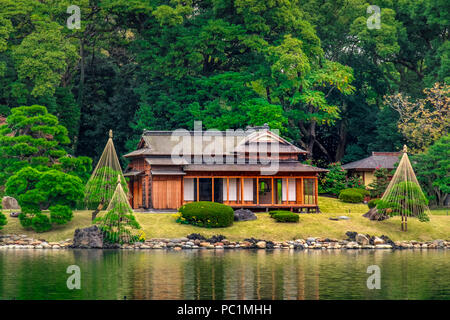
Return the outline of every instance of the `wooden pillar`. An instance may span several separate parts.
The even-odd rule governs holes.
[[[181,201],[180,205],[181,207],[184,203],[184,177],[181,177],[181,199],[180,203]]]
[[[315,204],[318,205],[318,179],[316,176],[315,181]]]
[[[214,177],[210,178],[212,179],[212,202],[214,202]]]
[[[256,180],[256,184],[257,186],[256,185],[257,197],[257,204],[259,204],[259,177],[257,177]]]
[[[199,200],[199,179],[197,176],[197,203]]]
[[[274,202],[274,191],[275,193],[274,184],[274,179],[272,176],[271,181],[271,203],[273,206]]]
[[[286,202],[288,205],[289,201],[289,178],[286,178],[286,190],[287,188],[286,193],[287,196],[286,197]]]
[[[301,181],[301,204],[304,204],[304,179],[302,176]]]
[[[150,180],[150,173],[151,175],[149,168],[147,171],[146,169],[145,180],[145,190],[142,191],[145,192],[145,208],[149,208],[149,194],[150,186],[149,188]]]
[[[227,202],[229,202],[229,179],[227,176]]]
[[[240,178],[241,182],[241,204],[245,203],[244,202],[244,178],[242,177]]]

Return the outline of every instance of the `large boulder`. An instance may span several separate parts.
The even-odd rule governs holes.
[[[256,220],[257,218],[256,214],[251,211],[252,210],[244,209],[239,209],[234,211],[234,221],[245,221]]]
[[[380,221],[384,220],[389,218],[389,216],[381,213],[379,212],[378,211],[376,207],[375,207],[371,209],[365,214],[362,216],[368,218],[369,220]]]
[[[360,234],[358,233],[355,238],[356,242],[361,245],[369,245],[369,238],[366,236],[362,234]]]
[[[19,210],[21,209],[16,199],[12,197],[6,196],[2,198],[2,208],[8,210]]]
[[[75,230],[72,248],[104,248],[103,239],[103,235],[100,229],[95,225],[89,227],[81,229],[77,229]]]

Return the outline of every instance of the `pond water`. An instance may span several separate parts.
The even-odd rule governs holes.
[[[450,254],[447,250],[399,251],[382,250],[370,251],[281,251],[221,250],[183,251],[179,252],[169,251],[83,250],[9,250],[0,250],[0,299],[125,299],[168,299],[450,299]],[[79,265],[81,272],[81,290],[68,290],[66,283],[69,276],[65,271],[69,265]],[[371,265],[379,265],[381,272],[381,289],[368,290],[366,282],[369,275],[366,268]]]

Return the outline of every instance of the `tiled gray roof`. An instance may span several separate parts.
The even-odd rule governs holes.
[[[191,155],[202,154],[202,150],[214,150],[209,154],[220,155],[247,152],[252,150],[256,143],[250,139],[260,137],[266,133],[272,137],[280,140],[278,153],[306,153],[306,151],[299,148],[271,132],[266,130],[261,131],[255,131],[248,133],[248,131],[233,131],[229,132],[213,131],[194,132],[184,131],[145,131],[142,136],[141,144],[141,148],[125,155],[125,157],[170,155],[180,149],[190,150]],[[267,151],[271,151],[271,141],[259,143],[267,145]],[[195,138],[196,133],[198,135],[204,134],[201,138],[201,142]]]
[[[352,169],[369,170],[373,170],[379,167],[389,169],[394,169],[394,165],[400,160],[400,153],[396,154],[397,153],[392,153],[392,155],[384,154],[386,155],[378,155],[375,152],[372,156],[356,161],[343,165],[342,167],[347,170]]]

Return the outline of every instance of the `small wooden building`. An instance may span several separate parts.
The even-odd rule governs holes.
[[[227,132],[213,131],[144,131],[136,150],[126,155],[131,161],[124,174],[129,180],[129,187],[131,195],[131,204],[134,209],[177,209],[184,204],[193,201],[211,201],[223,203],[236,208],[246,208],[257,209],[280,208],[307,211],[318,211],[318,173],[326,170],[301,163],[298,158],[307,153],[274,133],[266,126],[253,128],[252,130]]]
[[[376,179],[374,175],[374,171],[378,168],[385,168],[389,170],[393,170],[395,168],[395,164],[398,163],[403,153],[401,152],[372,152],[371,156],[363,159],[346,164],[342,166],[346,171],[347,169],[349,175],[354,175],[358,176],[362,178],[363,182],[366,187]]]

